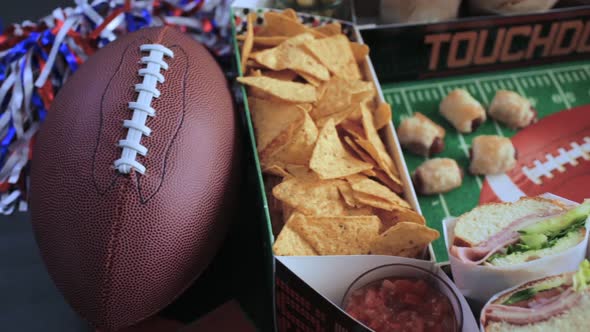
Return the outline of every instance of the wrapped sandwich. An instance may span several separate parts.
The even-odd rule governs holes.
[[[503,292],[493,297],[482,310],[481,321],[482,330],[486,332],[505,332],[552,331],[590,331],[590,320],[587,316],[590,312],[590,263],[586,260],[580,266],[579,270],[574,273],[565,273],[528,282],[509,290]]]
[[[586,221],[590,213],[590,200],[576,207],[569,209],[559,202],[554,200],[538,197],[524,198],[514,203],[504,203],[483,205],[460,217],[455,226],[455,237],[449,253],[465,264],[500,266],[506,266],[525,263],[562,252],[577,245],[585,239],[586,233]]]
[[[445,234],[448,246],[450,263],[455,281],[462,294],[482,305],[486,303],[492,295],[500,291],[517,285],[525,281],[575,270],[585,257],[588,244],[588,226],[590,211],[590,201],[580,204],[547,197],[531,197],[521,199],[513,203],[494,203],[479,206],[455,219],[445,220]]]

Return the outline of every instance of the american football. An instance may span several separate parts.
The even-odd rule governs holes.
[[[480,203],[500,201],[515,201],[524,196],[533,196],[545,193],[551,193],[581,203],[588,195],[588,188],[590,184],[590,105],[586,105],[553,114],[520,131],[511,139],[518,153],[517,165],[509,172],[502,174],[486,176],[480,196]]]
[[[32,169],[32,214],[34,233],[49,273],[60,291],[75,310],[102,331],[118,329],[135,323],[161,310],[183,292],[209,264],[223,240],[234,202],[235,177],[237,164],[236,123],[232,97],[223,73],[213,58],[203,46],[173,27],[144,29],[122,36],[90,57],[66,83],[57,95],[38,138]]]

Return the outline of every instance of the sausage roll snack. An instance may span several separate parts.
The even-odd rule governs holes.
[[[449,93],[441,103],[440,106],[440,112],[460,133],[470,133],[476,130],[486,119],[486,114],[485,110],[480,103],[469,94],[469,92],[463,89],[456,89]]]
[[[463,178],[463,172],[455,160],[447,158],[435,158],[426,161],[416,169],[412,177],[415,188],[418,193],[425,195],[443,193],[450,191],[461,186]]]
[[[525,98],[514,92],[505,90],[498,90],[490,106],[489,111],[490,117],[507,126],[514,129],[526,127],[536,121],[537,116],[536,111],[531,105],[528,99]]]
[[[403,120],[397,130],[399,140],[402,146],[415,154],[423,156],[430,156],[442,152],[444,149],[444,142],[445,130],[427,117],[417,111],[412,117]]]
[[[470,173],[478,175],[485,175],[503,173],[511,169],[515,166],[517,157],[517,152],[509,138],[492,135],[484,135],[473,138],[470,156],[471,160],[470,169]]]

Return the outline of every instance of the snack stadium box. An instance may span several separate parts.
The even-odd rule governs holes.
[[[266,274],[269,278],[269,283],[273,285],[273,305],[276,309],[273,316],[275,323],[279,331],[363,331],[367,328],[346,314],[339,306],[347,289],[359,275],[373,268],[383,265],[399,263],[414,265],[425,269],[449,281],[453,291],[461,301],[465,331],[476,330],[476,322],[465,300],[441,269],[434,264],[435,256],[430,245],[424,256],[431,260],[420,260],[389,256],[368,255],[364,256],[350,256],[282,257],[274,256],[271,247],[275,240],[271,220],[273,199],[266,191],[257,151],[253,125],[248,107],[246,90],[241,87],[243,113],[246,120],[251,142],[251,151],[255,163],[257,188],[260,197],[264,218],[261,224],[265,235],[265,253],[268,263]],[[404,197],[416,211],[420,210],[396,135],[391,123],[379,131],[389,153],[397,165],[404,188]],[[248,13],[258,13],[257,25],[263,24],[263,14],[270,9],[249,9],[233,7],[233,33],[237,67],[240,67],[240,50],[236,36],[246,30],[246,17]],[[367,58],[361,70],[366,79],[372,79],[377,90],[380,101],[384,101],[371,61]],[[352,41],[363,42],[355,26],[347,22],[340,21],[343,31]],[[298,14],[304,23],[314,26],[331,22],[333,19],[302,14]]]
[[[587,155],[590,151],[590,114],[579,107],[590,103],[590,5],[572,7],[561,7],[541,13],[501,16],[464,17],[452,21],[428,24],[365,25],[358,28],[364,41],[371,49],[370,57],[380,82],[385,99],[392,107],[395,127],[414,112],[420,112],[446,128],[445,151],[436,157],[454,158],[465,171],[469,166],[469,149],[472,139],[479,135],[499,135],[511,138],[519,154],[517,167],[501,176],[474,176],[466,172],[462,187],[445,194],[418,197],[419,204],[429,226],[442,232],[442,219],[451,216],[458,216],[481,203],[502,200],[513,200],[523,195],[534,196],[548,191],[579,202],[584,193],[581,184],[586,182],[581,174],[590,172]],[[473,133],[466,135],[459,134],[439,113],[438,106],[445,95],[457,88],[465,88],[487,109],[498,89],[513,90],[528,98],[537,112],[541,122],[517,131],[489,119]],[[448,257],[443,237],[432,243],[437,263],[447,263]],[[423,162],[424,158],[404,152],[406,164],[411,172]],[[567,160],[555,164],[551,160]],[[573,108],[573,112],[561,112]],[[553,128],[547,132],[547,124]]]

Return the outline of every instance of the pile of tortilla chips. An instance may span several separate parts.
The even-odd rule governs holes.
[[[372,81],[364,81],[359,65],[364,63],[369,50],[367,46],[352,42],[343,34],[339,22],[311,28],[300,23],[293,10],[283,12],[265,12],[263,26],[254,26],[255,14],[249,15],[246,34],[237,37],[241,42],[241,63],[243,76],[237,80],[247,86],[249,107],[252,116],[260,162],[264,173],[283,178],[272,190],[273,197],[281,203],[284,222],[273,248],[276,255],[340,255],[377,254],[416,257],[423,253],[425,247],[439,236],[438,232],[425,226],[425,221],[400,195],[404,190],[396,167],[377,131],[391,122],[391,111],[388,104],[377,102],[376,91]]]

